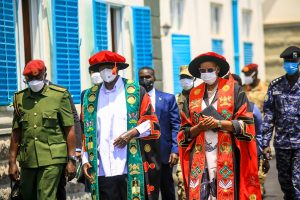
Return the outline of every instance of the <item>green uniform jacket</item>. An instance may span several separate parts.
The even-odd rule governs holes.
[[[68,126],[74,126],[74,120],[72,112],[68,93],[66,89],[51,85],[45,85],[42,91],[38,93],[34,93],[28,88],[24,90],[17,92],[14,97],[14,106],[15,110],[13,120],[13,129],[19,128],[21,131],[21,142],[18,156],[18,160],[21,167],[28,168],[35,168],[48,165],[66,163],[67,161],[67,150],[66,137],[63,130],[63,127]]]

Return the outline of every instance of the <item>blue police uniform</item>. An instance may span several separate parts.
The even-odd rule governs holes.
[[[284,193],[284,199],[300,199],[300,77],[292,87],[288,81],[286,75],[284,75],[274,80],[270,83],[264,104],[263,137],[263,148],[268,147],[272,137],[273,131],[275,128],[275,133],[274,144],[276,156],[276,165],[278,172],[278,177],[282,190]],[[300,56],[300,49],[296,49],[299,53],[298,59]],[[283,53],[290,54],[286,52],[289,48]]]

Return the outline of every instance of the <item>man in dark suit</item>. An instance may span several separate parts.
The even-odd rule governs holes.
[[[172,175],[173,170],[173,166],[177,164],[178,160],[178,152],[177,135],[179,131],[180,125],[180,117],[178,107],[176,101],[175,96],[171,94],[165,93],[154,88],[155,74],[154,70],[149,67],[144,67],[139,70],[139,80],[140,84],[144,87],[150,96],[152,104],[155,109],[155,112],[158,118],[161,130],[160,144],[161,160],[161,172],[162,174],[160,183],[160,187],[162,198],[162,200],[175,200],[175,194],[174,183]]]

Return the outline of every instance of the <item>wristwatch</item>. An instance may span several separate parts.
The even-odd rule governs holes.
[[[70,160],[75,163],[78,162],[78,158],[75,156],[68,156],[68,161],[70,161]]]
[[[222,124],[221,120],[218,120],[218,127],[219,129],[222,128]]]

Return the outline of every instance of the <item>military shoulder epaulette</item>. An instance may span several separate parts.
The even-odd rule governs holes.
[[[18,91],[14,93],[16,95],[26,92],[29,88],[25,88],[25,89]]]
[[[278,81],[279,83],[281,79],[282,81],[283,76],[282,76],[280,77],[279,77],[275,79],[272,81],[271,81],[270,85],[272,86],[278,83]]]
[[[50,88],[57,91],[62,92],[68,91],[66,90],[68,89],[55,85],[49,85],[49,89]]]

